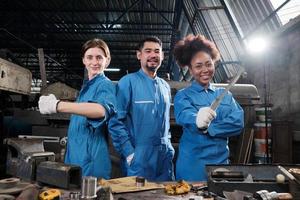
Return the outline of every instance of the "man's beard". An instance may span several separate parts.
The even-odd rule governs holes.
[[[149,71],[154,72],[156,72],[159,67],[160,66],[152,66],[146,65],[146,69]]]

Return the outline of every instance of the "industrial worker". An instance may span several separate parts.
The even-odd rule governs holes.
[[[228,137],[239,135],[244,127],[244,114],[243,110],[235,100],[230,92],[227,93],[221,103],[214,112],[210,107],[211,103],[224,91],[224,88],[217,88],[210,84],[215,72],[215,62],[219,60],[220,56],[215,44],[208,40],[202,35],[194,36],[190,35],[177,42],[174,48],[174,56],[179,66],[183,67],[188,66],[189,71],[194,80],[190,86],[177,92],[174,99],[174,111],[176,123],[183,127],[183,133],[180,140],[179,147],[179,154],[176,163],[176,180],[183,179],[189,181],[205,181],[207,178],[205,167],[206,164],[228,164],[229,151],[228,146]]]
[[[117,114],[109,121],[109,130],[115,147],[121,156],[122,169],[126,176],[144,176],[147,180],[158,181],[169,181],[174,179],[173,165],[172,160],[174,156],[174,150],[171,144],[169,130],[170,126],[169,121],[169,114],[171,99],[170,88],[167,82],[157,76],[157,71],[161,65],[163,58],[162,44],[159,38],[153,36],[146,38],[138,44],[136,55],[140,63],[141,69],[137,72],[126,75],[118,82],[117,89]]]
[[[67,102],[58,100],[53,94],[46,96],[41,96],[39,100],[39,107],[41,114],[48,114],[60,112],[72,114],[70,120],[68,135],[67,149],[65,157],[65,163],[79,165],[82,169],[82,176],[90,176],[101,177],[106,179],[110,179],[111,167],[111,163],[109,155],[108,146],[105,136],[105,132],[108,120],[115,112],[116,96],[116,90],[115,86],[104,74],[104,69],[109,65],[111,58],[109,49],[106,43],[100,39],[91,39],[82,46],[82,61],[87,71],[88,79],[84,81],[83,85],[77,98],[76,102]]]

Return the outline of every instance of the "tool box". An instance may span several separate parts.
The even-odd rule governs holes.
[[[252,193],[255,193],[256,191],[263,190],[273,191],[281,193],[285,192],[289,192],[289,178],[284,174],[280,170],[277,165],[261,164],[252,164],[250,165],[207,165],[206,168],[208,179],[207,183],[209,192],[212,192],[218,195],[223,196],[223,191],[230,191],[239,190]],[[285,180],[280,183],[276,182],[276,177],[279,173],[285,176]],[[288,165],[290,166],[283,165],[288,170],[289,168],[296,167],[300,168],[300,165]]]

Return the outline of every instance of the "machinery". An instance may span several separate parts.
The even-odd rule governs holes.
[[[32,76],[31,72],[29,70],[19,66],[6,60],[0,58],[0,90],[2,90],[23,94],[29,95],[31,90],[31,86]]]
[[[8,145],[8,149],[6,165],[6,172],[11,175],[23,178],[25,180],[35,180],[36,176],[35,175],[36,169],[39,164],[44,161],[55,161],[55,156],[53,152],[45,152],[44,150],[43,141],[39,139],[35,139],[27,140],[29,139],[11,138],[7,138],[4,142]]]
[[[31,72],[29,70],[22,67],[7,60],[0,58],[0,134],[0,146],[1,152],[5,152],[5,148],[3,145],[3,141],[6,136],[4,122],[6,118],[6,113],[9,112],[7,108],[16,104],[11,96],[11,94],[19,97],[18,98],[23,100],[25,96],[30,94],[31,90],[32,76]],[[5,164],[5,154],[0,154],[0,178],[3,174],[5,169],[4,162]]]
[[[282,166],[274,164],[249,164],[245,165],[237,164],[233,164],[229,165],[207,165],[206,168],[208,179],[207,183],[209,192],[232,199],[233,195],[237,199],[258,200],[271,199],[269,200],[282,199],[288,200],[291,199],[300,199],[300,179],[297,179],[289,172],[293,170],[299,170],[300,165],[286,165]]]
[[[232,165],[207,165],[206,169],[208,176],[208,183],[207,181],[209,191],[222,196],[224,191],[232,191],[236,190],[245,191],[250,193],[254,193],[262,189],[270,191],[275,191],[279,193],[284,193],[289,192],[289,178],[284,174],[280,170],[276,165],[261,165],[257,164],[245,165],[234,164]],[[275,179],[278,174],[282,174],[285,178],[284,181],[279,182]],[[289,168],[292,166],[287,166],[285,167]]]
[[[24,180],[31,181],[36,181],[47,184],[63,188],[67,188],[76,187],[80,186],[81,176],[81,167],[73,165],[68,165],[61,162],[55,162],[55,154],[52,152],[47,152],[44,150],[43,141],[42,139],[30,138],[6,138],[5,143],[8,147],[7,159],[6,166],[6,173],[15,177],[19,177]]]

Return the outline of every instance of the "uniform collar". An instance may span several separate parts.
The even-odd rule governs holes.
[[[153,81],[157,81],[158,80],[158,76],[157,75],[153,78],[149,77],[142,69],[142,67],[138,72],[145,78],[148,80]]]
[[[100,73],[95,76],[90,80],[86,79],[84,81],[84,85],[89,85],[93,83],[98,80],[103,79],[106,77],[103,72],[101,73]]]
[[[192,83],[191,87],[195,89],[200,92],[206,89],[200,84],[196,81],[194,80]],[[216,88],[215,88],[210,82],[207,90],[210,91],[215,91]]]

